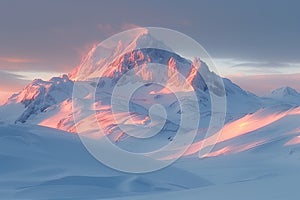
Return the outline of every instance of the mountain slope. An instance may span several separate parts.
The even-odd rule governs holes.
[[[128,140],[128,136],[119,128],[120,124],[124,127],[136,127],[134,123],[151,124],[149,110],[153,104],[161,104],[165,109],[167,116],[166,122],[160,131],[162,143],[168,142],[177,132],[181,118],[181,106],[176,96],[167,86],[180,89],[174,93],[183,95],[185,104],[192,111],[200,110],[200,117],[199,129],[206,129],[213,114],[211,103],[213,97],[218,98],[226,95],[227,100],[221,107],[227,108],[226,122],[232,121],[256,111],[265,105],[260,98],[251,93],[245,91],[227,79],[223,79],[209,69],[208,65],[197,58],[191,61],[175,53],[169,48],[146,32],[142,31],[124,41],[120,40],[115,45],[97,48],[97,46],[90,51],[79,67],[74,70],[69,76],[55,77],[48,81],[35,80],[19,93],[11,97],[4,107],[0,107],[1,117],[11,113],[10,122],[37,124],[72,132],[77,132],[73,117],[73,113],[81,119],[77,124],[88,127],[98,127],[97,124],[91,124],[92,113],[96,112],[97,117],[106,133],[114,142],[121,141],[119,145],[126,146],[124,140]],[[130,115],[126,116],[125,113],[118,112],[120,119],[117,124],[116,119],[112,114],[112,96],[116,86],[134,84],[145,83],[132,94],[130,101]],[[85,85],[79,95],[83,95],[80,101],[89,103],[84,107],[78,104],[78,98],[74,98],[73,93],[74,85]],[[184,95],[189,96],[192,92],[198,98],[198,102],[190,101]],[[18,110],[14,114],[11,110]],[[140,48],[145,46],[150,48]]]
[[[185,188],[194,188],[213,184],[204,178],[184,170],[173,167],[158,172],[140,175],[121,173],[104,166],[92,157],[84,147],[77,135],[53,129],[38,126],[10,125],[0,122],[0,160],[1,164],[0,169],[0,197],[4,199],[48,199],[51,192],[51,199],[90,199],[131,195],[181,190]]]
[[[57,105],[68,99],[71,99],[72,95],[73,87],[73,81],[70,80],[67,75],[63,75],[60,77],[53,77],[48,81],[44,81],[40,79],[35,79],[20,92],[11,96],[5,104],[0,108],[1,116],[5,116],[9,113],[11,114],[10,121],[12,121],[24,123],[38,117],[36,116],[42,113],[47,112],[50,107]],[[22,109],[18,109],[22,112],[17,112],[15,116],[11,113],[14,109],[14,107],[23,107]]]
[[[269,94],[265,97],[273,99],[280,102],[288,103],[292,105],[299,106],[300,104],[300,93],[299,93],[294,89],[290,87],[282,87],[274,90]]]
[[[214,199],[220,199],[218,191],[232,198],[226,191],[233,191],[235,199],[247,194],[246,199],[260,198],[262,196],[266,199],[280,199],[283,194],[285,198],[292,199],[297,196],[296,188],[300,177],[298,171],[300,166],[299,162],[300,154],[299,144],[293,144],[285,145],[289,138],[299,137],[299,125],[297,131],[284,136],[278,127],[294,129],[286,125],[296,121],[294,117],[300,114],[299,109],[289,113],[292,118],[287,117],[278,123],[273,123],[264,130],[255,130],[252,134],[260,137],[265,133],[273,135],[271,140],[252,147],[246,151],[239,154],[223,156],[214,159],[210,158],[203,159],[184,157],[173,165],[160,171],[138,175],[118,172],[104,166],[92,157],[82,145],[77,135],[45,127],[20,125],[9,125],[0,121],[0,160],[1,164],[0,171],[0,197],[7,199],[49,199],[49,193],[52,199],[89,199],[108,198],[133,199],[174,198],[180,199],[184,198],[193,199],[198,199],[200,195],[207,198]],[[228,146],[242,144],[237,141],[227,144]],[[275,193],[267,188],[277,188]],[[234,193],[238,187],[242,192]],[[286,182],[291,183],[287,188]],[[249,140],[245,138],[239,142]]]

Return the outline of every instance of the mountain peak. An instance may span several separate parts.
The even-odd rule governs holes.
[[[142,33],[135,39],[135,41],[134,42],[136,47],[135,48],[135,49],[146,48],[153,48],[165,50],[172,52],[172,49],[164,44],[163,42],[157,39],[148,32],[147,31]]]
[[[67,75],[61,75],[63,76],[55,77],[51,78],[48,82],[40,79],[35,79],[29,84],[20,92],[11,96],[5,104],[19,104],[23,105],[25,110],[22,114],[16,121],[24,122],[32,116],[44,111],[51,106],[56,105],[64,101],[72,96],[73,86],[74,82],[69,79]]]
[[[93,47],[83,59],[81,63],[74,71],[70,73],[69,77],[73,80],[85,80],[95,78],[99,78],[99,73],[104,67],[108,67],[118,59],[125,54],[141,49],[156,49],[168,51],[173,52],[170,47],[166,46],[163,42],[157,39],[149,33],[148,29],[142,28],[138,29],[121,35],[116,35],[109,39],[104,41]]]
[[[274,90],[269,94],[266,97],[277,100],[277,101],[284,102],[291,105],[296,106],[300,105],[300,93],[298,92],[294,89],[290,87],[286,86],[287,87],[282,87]]]
[[[284,87],[283,87],[273,90],[269,96],[278,97],[294,96],[300,96],[300,94],[294,89],[288,86]]]

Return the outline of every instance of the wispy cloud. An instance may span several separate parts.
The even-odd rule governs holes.
[[[278,68],[287,67],[291,67],[293,66],[289,63],[277,62],[245,62],[237,64],[236,64],[231,67],[243,67],[260,68]]]
[[[38,61],[34,59],[25,58],[13,57],[0,57],[0,61],[8,63],[16,63],[14,64],[23,63],[33,63]]]
[[[135,28],[140,28],[142,27],[138,25],[133,23],[124,23],[123,25],[122,23],[121,30],[127,30]]]
[[[113,34],[117,32],[116,31],[114,27],[110,24],[103,24],[101,23],[97,25],[97,29],[101,32],[107,35]]]
[[[8,58],[2,59],[0,57],[0,70],[5,71],[19,71],[38,72],[50,72],[69,73],[73,68],[74,70],[75,66],[68,66],[70,65],[56,63],[52,64],[46,63],[48,61],[29,59],[24,59],[12,58],[6,59]]]
[[[97,25],[97,29],[103,34],[107,35],[108,37],[121,31],[124,31],[130,29],[136,28],[140,28],[141,26],[138,25],[133,23],[123,23],[119,25],[105,24],[101,23]]]
[[[12,94],[12,92],[1,92],[0,90],[0,105],[4,104]]]
[[[0,91],[3,92],[16,92],[23,88],[26,84],[30,82],[29,80],[25,80],[25,77],[22,75],[16,74],[9,72],[4,71],[0,71]]]
[[[220,59],[216,58],[214,59],[213,59],[222,75],[224,76],[240,74],[244,75],[273,74],[281,74],[300,73],[300,63],[286,62],[274,62],[266,61],[262,62],[258,61],[250,61],[246,60],[246,61],[230,58],[224,59]]]
[[[280,68],[268,68],[250,67],[252,68],[248,67],[244,67],[246,68],[239,68],[238,71],[239,72],[242,74],[246,75],[250,75],[267,74],[279,74],[281,73]]]

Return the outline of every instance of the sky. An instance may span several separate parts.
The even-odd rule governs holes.
[[[247,1],[233,0],[222,1],[212,0],[187,0],[183,1],[175,0],[169,1],[153,0],[143,1],[134,0],[110,1],[82,0],[54,0],[50,1],[32,0],[21,1],[15,0],[1,0],[0,8],[0,102],[13,92],[19,91],[34,78],[42,78],[47,79],[52,76],[70,72],[79,64],[81,59],[93,45],[100,42],[115,33],[134,27],[162,27],[177,30],[193,38],[201,44],[212,57],[222,76],[228,77],[245,89],[260,95],[281,86],[290,86],[300,91],[300,46],[300,11],[300,1],[256,0]]]

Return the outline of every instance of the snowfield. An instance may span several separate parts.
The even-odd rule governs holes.
[[[267,126],[267,130],[260,130],[249,133],[248,141],[251,137],[256,138],[260,131],[273,131],[268,141],[242,152],[201,159],[191,156],[183,157],[173,165],[159,171],[145,174],[128,174],[115,171],[103,165],[89,154],[80,141],[77,135],[54,129],[37,126],[15,125],[8,125],[1,121],[0,130],[0,199],[101,199],[105,198],[132,199],[221,199],[299,199],[297,187],[300,179],[299,169],[300,165],[300,146],[296,144],[287,145],[288,141],[300,134],[300,130],[288,135],[284,134],[282,129],[278,129],[278,123]],[[299,123],[300,116],[297,114],[279,121],[286,125],[297,120]],[[237,145],[239,141],[231,140],[232,144]],[[121,158],[119,162],[127,162]],[[230,142],[226,145],[231,146]],[[280,127],[284,127],[281,123]]]
[[[154,173],[139,175],[121,173],[106,167],[96,160],[89,154],[81,143],[77,135],[68,133],[53,129],[36,126],[31,127],[27,126],[22,126],[8,125],[2,123],[0,127],[0,144],[1,153],[0,157],[1,163],[0,172],[1,176],[0,191],[0,195],[1,199],[64,199],[68,198],[77,199],[92,199],[102,197],[108,197],[149,193],[166,191],[181,190],[187,188],[194,188],[206,186],[213,183],[199,176],[184,170],[174,167]]]

